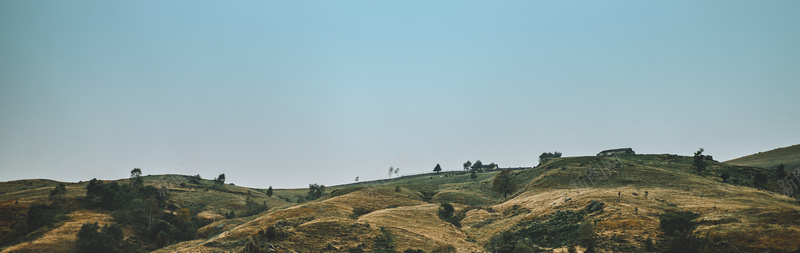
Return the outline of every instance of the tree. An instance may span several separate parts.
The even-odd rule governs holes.
[[[469,160],[463,164],[463,169],[466,171],[470,170],[470,168],[472,164]]]
[[[483,165],[481,161],[479,160],[477,160],[472,166],[473,169],[478,170],[479,170],[479,171],[483,169]]]
[[[142,186],[143,186],[142,172],[140,168],[135,168],[130,172],[131,174],[130,178],[132,179],[132,185],[138,188]]]
[[[699,150],[694,153],[693,160],[693,167],[696,172],[699,173],[703,172],[706,169],[707,165],[705,156],[702,154],[704,150],[705,149],[701,148]]]
[[[754,187],[759,188],[761,188],[766,185],[767,180],[767,176],[764,174],[759,172],[759,173],[756,174],[753,179],[753,183]]]
[[[268,197],[272,197],[273,193],[273,189],[271,185],[267,190],[266,194],[267,194]]]
[[[776,171],[777,177],[782,178],[786,176],[787,174],[785,170],[785,168],[784,164],[780,164],[776,169]]]
[[[730,174],[726,172],[724,172],[719,176],[722,178],[723,182],[728,182],[726,181],[730,178]]]
[[[388,171],[388,175],[390,179],[391,177],[394,172],[394,167],[392,166],[390,166]]]
[[[225,182],[225,174],[223,174],[225,173],[221,174],[216,178],[213,180],[215,184],[219,185],[223,185]]]
[[[477,171],[473,169],[471,170],[470,171],[470,178],[475,181],[477,180],[478,174],[477,176]]]
[[[563,155],[561,154],[563,153],[556,151],[552,153],[546,152],[542,153],[539,157],[539,163],[540,165],[546,162],[550,159],[555,158],[559,158]]]
[[[512,178],[510,170],[507,169],[496,175],[493,181],[492,188],[493,191],[504,194],[504,199],[507,199],[507,195],[516,191],[516,186],[513,182],[513,178]]]
[[[49,200],[52,201],[55,206],[60,206],[63,201],[65,195],[67,191],[64,184],[60,183],[52,190],[50,191],[49,196]]]
[[[433,170],[434,172],[438,173],[442,171],[442,169],[440,165],[441,164],[437,164]]]
[[[323,196],[325,191],[325,186],[323,185],[319,185],[315,183],[316,184],[310,184],[309,186],[309,190],[307,194],[307,198],[309,201],[312,200],[317,199]]]

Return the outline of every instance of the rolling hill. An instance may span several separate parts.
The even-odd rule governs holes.
[[[800,249],[800,206],[796,199],[773,192],[774,184],[760,185],[761,189],[752,187],[754,174],[769,174],[767,169],[710,161],[706,171],[699,172],[692,170],[692,157],[666,155],[627,155],[615,157],[570,157],[553,159],[535,168],[510,171],[516,190],[505,199],[502,194],[491,190],[497,171],[482,172],[474,182],[466,172],[447,172],[329,187],[320,199],[304,200],[307,189],[276,189],[273,196],[266,196],[264,189],[252,189],[230,185],[216,185],[208,179],[193,183],[187,175],[145,176],[144,184],[169,192],[161,217],[180,217],[180,209],[187,209],[198,226],[192,237],[165,243],[136,232],[136,224],[122,226],[126,242],[141,242],[144,246],[138,251],[175,252],[421,252],[516,252],[565,252],[574,245],[579,253],[593,247],[597,252],[791,252]],[[89,206],[84,199],[88,182],[67,184],[67,204],[60,219],[4,245],[3,252],[29,252],[33,251],[70,252],[76,247],[75,236],[84,222],[96,222],[106,224],[126,218],[115,211]],[[12,205],[27,206],[50,203],[48,194],[58,182],[41,180],[23,180],[0,183],[1,201],[6,210]],[[267,207],[253,214],[247,210],[254,203],[262,203]],[[731,176],[726,181],[720,177],[724,172]],[[132,184],[127,178],[118,184]]]
[[[769,151],[758,153],[726,161],[723,163],[734,165],[767,168],[775,168],[782,164],[785,166],[787,171],[800,167],[800,144],[792,146],[774,149]]]

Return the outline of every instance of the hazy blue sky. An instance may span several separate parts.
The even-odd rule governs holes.
[[[146,174],[198,174],[208,179],[225,172],[229,182],[252,187],[306,187],[309,183],[336,184],[352,182],[357,175],[363,179],[385,177],[388,166],[400,167],[401,174],[428,172],[439,162],[445,170],[459,169],[466,160],[498,163],[502,166],[535,166],[539,153],[559,150],[566,156],[593,155],[606,148],[631,147],[638,153],[667,153],[689,155],[702,146],[719,161],[800,143],[800,1],[497,1],[209,1],[0,1],[0,181],[28,178],[45,178],[68,181],[124,178],[136,166]]]

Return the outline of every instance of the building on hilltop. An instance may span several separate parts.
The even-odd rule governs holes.
[[[598,156],[607,156],[626,155],[633,155],[636,153],[631,149],[633,148],[620,148],[616,149],[613,149],[601,151],[601,152],[596,155]]]

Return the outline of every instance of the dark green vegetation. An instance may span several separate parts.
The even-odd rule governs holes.
[[[542,153],[539,157],[539,163],[540,165],[545,163],[551,159],[556,158],[560,158],[562,155],[562,153],[557,151],[555,152],[549,153],[551,152],[546,152]]]
[[[177,242],[194,239],[198,228],[210,223],[197,218],[198,209],[179,208],[169,204],[169,192],[164,188],[159,189],[152,186],[143,186],[141,175],[141,170],[135,169],[131,173],[131,184],[120,184],[116,182],[106,183],[93,178],[86,187],[86,195],[84,199],[89,205],[111,211],[116,223],[104,227],[98,235],[88,230],[92,230],[96,232],[97,228],[86,224],[80,230],[85,236],[79,238],[77,244],[79,248],[84,246],[91,248],[97,247],[105,249],[101,252],[136,252],[160,248]],[[110,236],[106,232],[107,228],[112,230],[120,226],[124,226],[131,229],[136,235],[137,242],[125,241],[126,247],[120,247],[116,240],[105,240]],[[254,213],[266,208],[254,203],[250,203],[248,208]],[[105,245],[113,241],[115,245]],[[116,237],[116,232],[112,235]]]
[[[129,243],[123,242],[124,234],[119,225],[115,224],[111,224],[103,227],[102,230],[98,231],[100,228],[97,223],[85,223],[80,229],[77,235],[76,249],[81,252],[95,253],[116,252],[124,252],[135,246]]]
[[[592,252],[596,245],[596,233],[592,221],[586,220],[586,215],[595,212],[602,212],[603,203],[598,201],[592,201],[590,205],[583,209],[578,211],[568,210],[558,211],[551,215],[547,215],[521,222],[510,229],[496,235],[491,238],[490,243],[486,245],[486,249],[492,252],[510,252],[521,247],[530,248],[537,248],[541,246],[555,248],[578,244],[583,246],[588,252]]]

